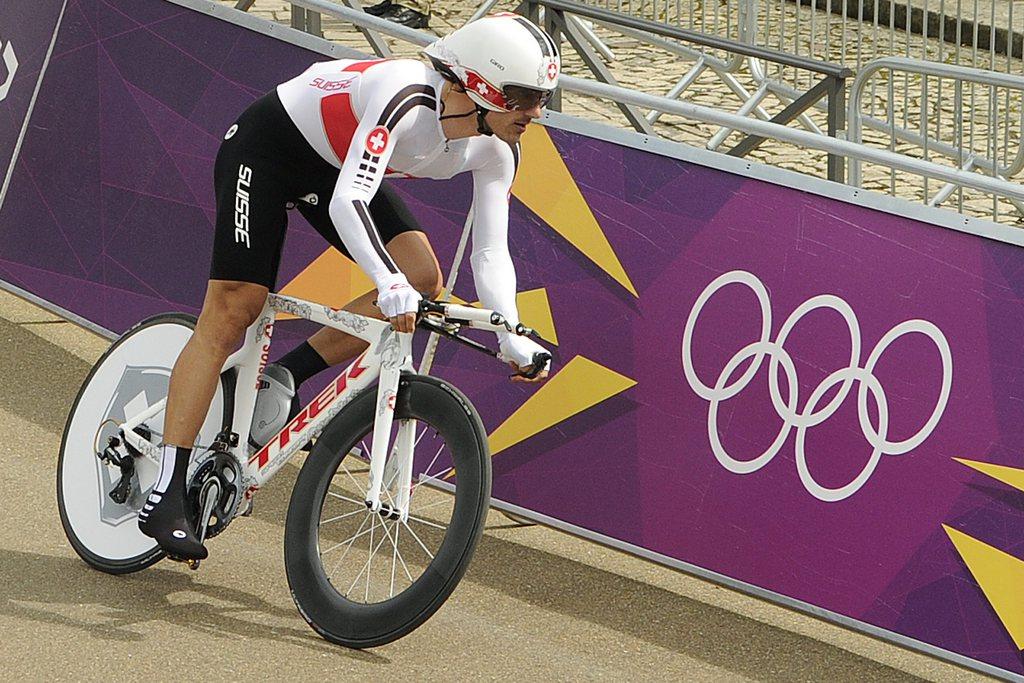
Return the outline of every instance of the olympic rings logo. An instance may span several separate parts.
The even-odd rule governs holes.
[[[795,454],[798,474],[806,490],[821,501],[836,502],[850,497],[866,484],[884,455],[895,456],[905,454],[921,445],[936,427],[946,407],[952,383],[952,356],[949,344],[940,330],[930,322],[918,319],[902,322],[885,333],[869,354],[864,366],[860,367],[861,335],[856,315],[845,301],[834,295],[817,295],[797,307],[781,326],[775,341],[769,340],[772,325],[769,295],[763,283],[751,273],[739,270],[726,273],[710,283],[697,299],[686,322],[682,343],[682,364],[687,381],[697,395],[710,402],[708,414],[708,436],[713,453],[722,466],[735,474],[749,474],[762,468],[778,454],[792,429],[796,428]],[[885,392],[873,372],[882,354],[901,336],[914,333],[924,334],[938,349],[942,365],[942,383],[934,409],[925,423],[915,434],[901,441],[888,440],[889,414]],[[717,291],[730,284],[743,284],[756,295],[761,311],[761,338],[737,352],[724,366],[713,386],[706,385],[698,378],[693,366],[692,351],[693,332],[702,309]],[[850,482],[836,489],[819,484],[808,470],[805,443],[808,430],[830,418],[847,398],[854,382],[858,382],[857,407],[860,427],[872,450],[866,465]],[[849,365],[830,374],[812,391],[802,409],[798,409],[798,380],[795,365],[783,346],[796,324],[812,310],[828,308],[839,313],[848,326],[851,342]],[[783,422],[777,437],[765,451],[752,460],[739,460],[732,457],[722,445],[717,424],[720,403],[734,397],[750,384],[765,356],[769,356],[768,385],[773,407]],[[877,410],[878,426],[873,425],[868,411],[868,392],[872,394]],[[785,401],[780,393],[778,375],[780,366],[785,374],[789,392]],[[826,406],[818,407],[825,394],[838,384],[839,392]],[[730,383],[733,374],[746,359],[754,359],[741,376]]]

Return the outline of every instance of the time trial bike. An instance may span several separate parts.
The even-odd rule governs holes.
[[[492,484],[486,432],[469,398],[446,381],[414,372],[412,333],[396,333],[387,322],[279,294],[269,294],[261,314],[247,330],[241,348],[226,361],[214,399],[198,437],[188,475],[188,498],[199,538],[212,539],[238,517],[251,514],[256,493],[304,446],[316,439],[297,476],[288,507],[284,539],[287,580],[299,612],[316,632],[330,641],[354,648],[377,646],[401,638],[425,622],[448,598],[465,572],[483,529]],[[137,528],[137,515],[158,477],[165,403],[171,367],[194,330],[195,317],[174,313],[150,317],[131,328],[110,347],[89,373],[70,411],[60,449],[57,480],[58,506],[63,527],[74,550],[92,567],[115,575],[141,570],[166,557],[164,551]],[[369,346],[263,446],[250,446],[250,429],[260,379],[269,355],[276,314],[289,314],[337,329],[368,342]],[[494,351],[460,333],[466,327],[534,336],[529,327],[509,325],[500,313],[468,306],[423,300],[417,326],[495,355]],[[532,373],[538,373],[551,356],[536,353]]]

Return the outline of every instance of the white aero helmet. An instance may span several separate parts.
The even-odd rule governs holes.
[[[458,29],[424,48],[423,52],[442,75],[459,83],[478,106],[493,111],[507,111],[545,105],[557,86],[560,64],[558,51],[552,39],[532,22],[516,14],[502,13],[481,18]]]

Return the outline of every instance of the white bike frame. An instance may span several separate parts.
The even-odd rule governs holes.
[[[246,331],[242,346],[226,360],[221,372],[236,369],[236,379],[230,429],[238,438],[237,444],[227,448],[242,468],[243,476],[242,488],[247,501],[261,487],[312,438],[320,434],[330,420],[362,390],[379,378],[370,462],[370,480],[365,502],[372,512],[382,509],[381,492],[401,372],[415,372],[412,356],[412,333],[396,333],[388,322],[279,294],[269,294],[260,315]],[[276,313],[286,313],[333,328],[368,342],[370,346],[265,445],[250,456],[248,443],[259,382],[268,360]],[[400,420],[393,455],[398,478],[387,487],[395,494],[387,505],[406,522],[413,464],[414,429],[413,420]],[[164,399],[126,420],[121,429],[125,441],[142,454],[160,462],[159,448],[133,430],[163,410],[166,403]],[[445,315],[467,321],[471,327],[493,331],[510,330],[501,316],[489,310],[451,304],[444,304]]]

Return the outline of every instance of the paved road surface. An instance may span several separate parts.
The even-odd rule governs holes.
[[[258,499],[254,517],[241,520],[211,543],[212,556],[196,574],[166,561],[131,577],[111,577],[90,569],[76,557],[62,533],[55,502],[55,463],[66,412],[91,364],[108,342],[13,296],[0,292],[0,467],[0,515],[0,669],[2,680],[84,680],[129,681],[192,678],[322,680],[338,677],[413,680],[552,680],[707,680],[830,681],[975,680],[975,674],[543,527],[520,527],[493,513],[470,572],[447,605],[427,624],[403,640],[372,651],[349,651],[321,641],[298,616],[287,590],[282,561],[283,520],[295,468],[287,468]]]

